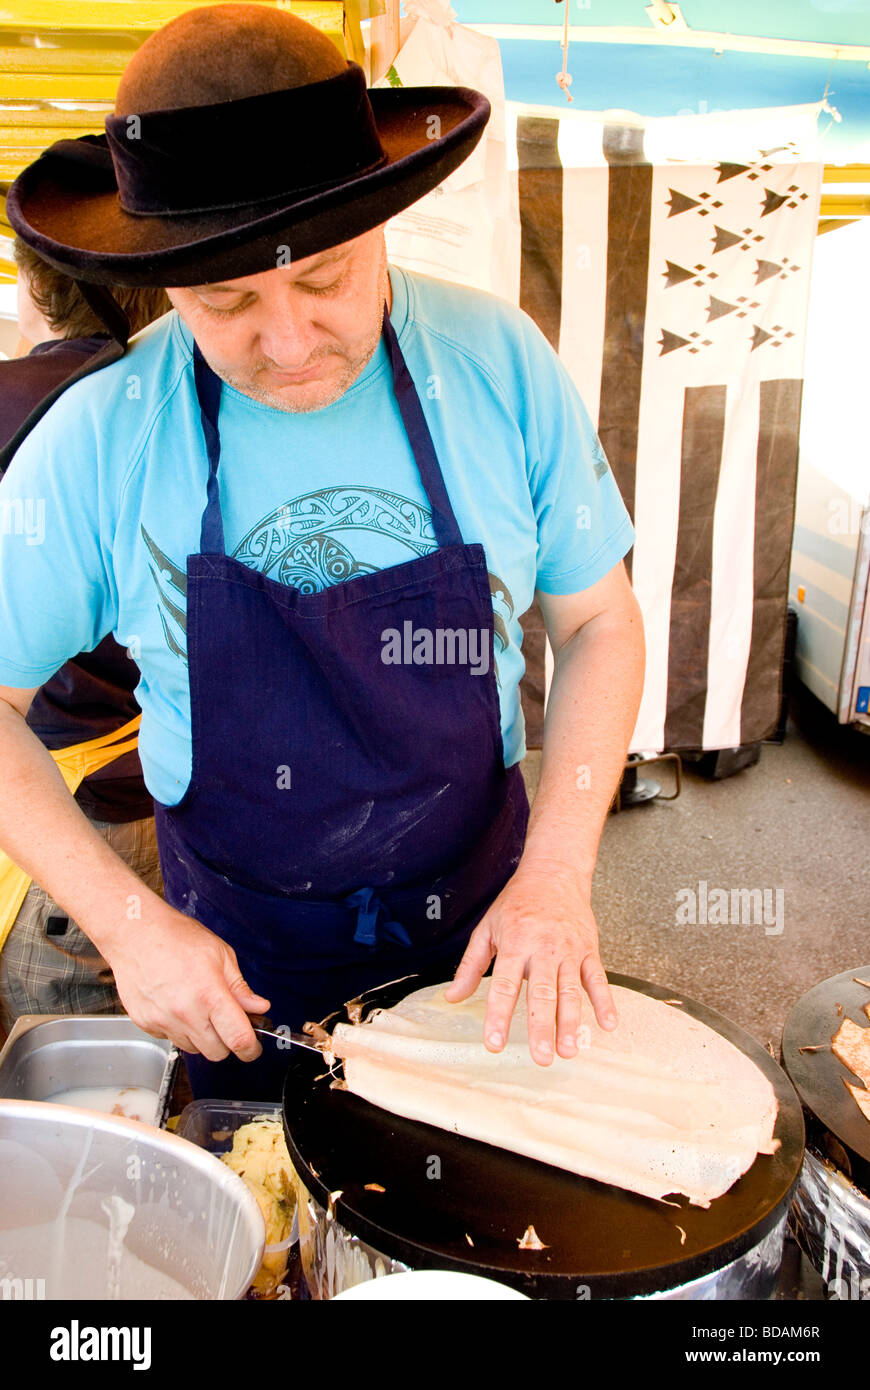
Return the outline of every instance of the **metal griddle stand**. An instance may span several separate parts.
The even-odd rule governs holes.
[[[659,754],[632,754],[627,758],[624,770],[611,807],[612,810],[618,812],[629,807],[657,799],[668,801],[676,799],[680,795],[682,778],[682,760],[677,752],[664,752]],[[639,768],[653,764],[666,762],[673,764],[676,779],[674,792],[670,795],[663,794],[660,783],[638,776]]]

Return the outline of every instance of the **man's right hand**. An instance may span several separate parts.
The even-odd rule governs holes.
[[[147,903],[141,918],[101,944],[102,952],[113,970],[120,997],[132,1021],[153,1036],[166,1037],[185,1052],[200,1053],[211,1062],[222,1061],[231,1052],[244,1061],[256,1060],[262,1050],[247,1015],[268,1013],[270,1001],[254,993],[244,981],[234,951],[207,928],[158,899]]]

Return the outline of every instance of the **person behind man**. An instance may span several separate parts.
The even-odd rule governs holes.
[[[107,1013],[124,1011],[110,967],[85,934],[40,886],[33,881],[0,949],[0,1027],[7,1029],[23,1013]],[[41,400],[109,342],[106,329],[83,298],[73,279],[52,267],[17,237],[13,253],[18,266],[18,324],[25,353],[0,364],[0,447],[6,445]],[[140,673],[129,653],[108,635],[95,647],[69,660],[36,694],[26,720],[48,750],[61,750],[115,733],[140,715],[134,692]],[[137,749],[116,754],[111,746],[90,761],[108,761],[84,777],[75,794],[77,803],[101,835],[153,891],[162,891],[151,797],[145,785]],[[129,289],[115,292],[134,333],[171,309],[161,289]],[[38,499],[34,499],[28,522],[32,544],[42,543]]]

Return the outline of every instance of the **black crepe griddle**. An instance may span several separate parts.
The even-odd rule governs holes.
[[[812,1146],[833,1159],[859,1187],[870,1194],[870,1125],[844,1084],[844,1080],[860,1088],[862,1082],[830,1050],[831,1039],[845,1016],[866,1029],[870,1020],[863,1007],[870,1002],[870,988],[856,983],[856,979],[870,980],[869,965],[841,973],[817,984],[796,1002],[786,1020],[782,1042],[783,1064],[806,1110],[808,1136]],[[816,1052],[800,1052],[801,1047],[820,1045],[823,1050]],[[827,1138],[832,1134],[846,1152],[842,1154]],[[842,1006],[842,1014],[837,1013],[837,1004]]]
[[[384,1254],[415,1269],[436,1268],[486,1275],[536,1297],[571,1299],[582,1297],[617,1298],[649,1294],[697,1279],[736,1260],[761,1240],[782,1218],[796,1183],[803,1155],[804,1130],[800,1103],[787,1077],[767,1051],[746,1032],[701,1004],[681,996],[685,1011],[717,1031],[751,1059],[771,1081],[780,1106],[775,1133],[782,1143],[774,1155],[759,1155],[751,1169],[708,1209],[693,1207],[680,1195],[673,1207],[381,1109],[346,1091],[331,1088],[321,1057],[294,1048],[284,1090],[284,1124],[290,1156],[305,1185],[324,1208],[340,1188],[333,1214],[343,1227]],[[379,993],[362,1010],[387,1006],[440,977],[419,975]],[[672,990],[614,973],[609,980],[661,1000],[674,997]],[[530,1223],[548,1248],[539,1252],[520,1250],[517,1243]],[[384,1193],[365,1190],[371,1182],[383,1186]]]

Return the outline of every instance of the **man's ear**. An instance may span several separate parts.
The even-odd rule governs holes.
[[[32,296],[30,289],[32,283],[23,266],[17,266],[17,320],[22,342],[27,344],[25,351],[29,351],[31,346],[55,336],[51,327],[40,311]],[[25,354],[19,351],[16,356]]]

